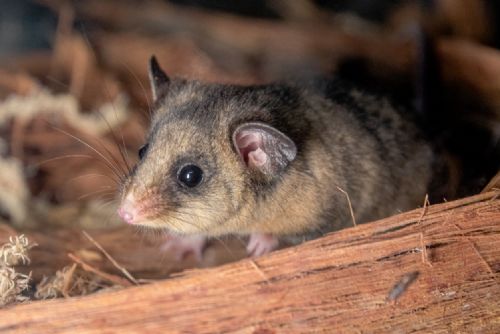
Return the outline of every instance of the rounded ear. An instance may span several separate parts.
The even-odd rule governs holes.
[[[149,75],[150,83],[152,90],[153,99],[156,101],[160,96],[164,94],[168,88],[170,81],[169,77],[166,74],[161,68],[154,54],[150,59],[149,64]]]
[[[272,176],[276,175],[283,171],[295,158],[297,153],[297,149],[295,143],[287,136],[273,127],[263,123],[254,122],[245,123],[237,127],[232,136],[233,144],[240,157],[247,167],[251,169],[257,170],[267,175]]]

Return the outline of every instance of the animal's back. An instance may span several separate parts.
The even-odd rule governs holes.
[[[338,79],[331,79],[312,82],[300,89],[302,102],[303,122],[308,123],[310,135],[304,146],[298,148],[307,164],[301,168],[303,173],[309,173],[316,183],[317,198],[313,200],[321,202],[320,228],[321,232],[337,229],[352,224],[347,195],[352,204],[356,221],[360,223],[384,217],[402,211],[413,209],[422,203],[431,183],[434,163],[436,158],[431,145],[426,140],[410,115],[405,114],[406,110],[392,103],[388,98],[364,91]]]

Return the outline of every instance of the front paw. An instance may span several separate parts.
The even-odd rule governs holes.
[[[248,254],[252,257],[257,257],[268,253],[278,248],[279,244],[279,240],[275,237],[269,234],[253,233],[251,235],[246,249]]]
[[[163,243],[161,247],[161,251],[169,253],[173,256],[176,261],[180,261],[184,259],[192,253],[199,263],[203,260],[203,253],[206,243],[206,238],[202,236],[189,236],[183,237],[168,235]]]

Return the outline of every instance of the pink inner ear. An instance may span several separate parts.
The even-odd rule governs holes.
[[[255,167],[261,167],[265,165],[267,161],[268,157],[266,153],[259,147],[255,151],[249,152],[248,157],[248,166]]]
[[[267,161],[268,157],[265,151],[262,149],[263,145],[262,135],[257,132],[248,132],[242,131],[241,133],[237,134],[235,140],[240,154],[244,161],[247,166],[252,167],[260,167],[264,165]]]

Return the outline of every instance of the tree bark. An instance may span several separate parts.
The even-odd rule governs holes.
[[[500,332],[500,201],[493,192],[464,199],[423,208],[375,222],[351,228],[256,259],[246,259],[219,267],[186,271],[172,278],[141,286],[83,297],[37,302],[10,307],[0,311],[0,332],[5,333],[58,333],[147,332],[156,331],[178,333],[319,333],[399,333],[460,332],[489,333]]]

